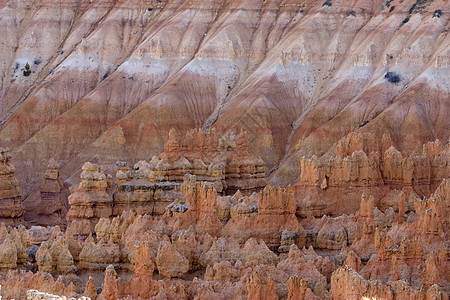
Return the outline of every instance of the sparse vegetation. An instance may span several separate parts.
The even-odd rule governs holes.
[[[395,8],[395,6],[392,6],[389,11],[389,12],[393,12]]]
[[[409,22],[410,19],[410,15],[408,15],[402,22],[399,27],[400,28],[405,24]]]
[[[370,122],[367,120],[366,120],[361,124],[360,123],[359,128],[363,127],[364,126]]]
[[[384,77],[389,81],[387,82],[393,83],[397,83],[401,81],[399,80],[401,80],[399,75],[393,72],[387,72]]]
[[[31,74],[30,64],[29,66],[28,61],[25,66],[25,69],[23,71],[23,75],[27,77]]]
[[[327,0],[323,3],[322,7],[327,6],[331,7],[332,5],[331,0]]]
[[[442,11],[439,9],[437,9],[433,14],[433,19],[435,17],[440,18],[442,14]]]
[[[423,5],[431,0],[417,0],[411,7],[409,11],[409,14],[420,12],[420,11],[425,9],[425,5]]]

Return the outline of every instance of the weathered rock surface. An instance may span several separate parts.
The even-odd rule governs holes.
[[[68,230],[73,234],[88,236],[87,235],[94,232],[94,228],[100,218],[112,216],[112,197],[107,192],[108,184],[107,177],[101,168],[94,164],[87,162],[82,166],[81,181],[78,187],[71,189],[71,194],[69,197],[70,210],[67,214],[67,220],[70,224]]]
[[[4,42],[1,47],[0,143],[13,149],[15,166],[20,170],[28,165],[29,173],[18,175],[26,197],[38,188],[40,180],[37,176],[45,171],[47,161],[52,157],[62,164],[63,180],[73,174],[84,161],[93,161],[98,153],[103,153],[110,173],[116,160],[137,161],[156,155],[162,151],[171,128],[215,127],[220,137],[236,126],[248,131],[252,153],[261,156],[270,169],[282,160],[280,172],[273,173],[273,180],[294,183],[300,174],[290,157],[325,153],[350,132],[373,133],[377,141],[387,132],[400,152],[414,149],[417,143],[437,139],[448,141],[448,93],[446,76],[448,69],[446,6],[439,2],[429,1],[413,7],[415,0],[393,3],[384,1],[351,3],[315,1],[295,1],[283,4],[276,1],[257,2],[251,1],[213,2],[177,0],[169,3],[164,1],[144,4],[132,2],[66,3],[49,2],[44,6],[32,4],[2,4],[1,14]],[[26,62],[31,66],[31,74],[24,77],[23,72]],[[52,22],[65,23],[56,30]]]
[[[183,255],[179,253],[173,245],[169,242],[163,242],[160,246],[156,259],[156,261],[159,273],[164,276],[169,278],[174,277],[179,277],[185,273],[189,270],[189,262]]]
[[[217,191],[214,184],[207,182],[199,182],[195,175],[185,175],[185,179],[181,188],[186,197],[189,207],[185,213],[175,215],[175,219],[174,223],[177,228],[185,228],[193,225],[198,232],[204,233],[217,234],[223,225],[216,214],[217,198]]]
[[[51,159],[48,164],[48,168],[44,176],[44,181],[40,188],[40,201],[37,210],[38,218],[33,221],[39,225],[44,226],[54,225],[65,226],[65,216],[68,211],[68,205],[62,193],[63,183],[60,177],[59,170],[60,166],[56,161]]]
[[[181,136],[175,129],[171,129],[163,151],[158,157],[154,156],[149,163],[141,162],[135,167],[141,176],[146,178],[153,182],[165,181],[182,183],[185,174],[195,175],[201,181],[212,182],[218,192],[242,190],[252,190],[261,188],[266,185],[265,175],[266,169],[264,161],[260,158],[252,155],[248,152],[248,137],[246,132],[241,131],[239,135],[228,135],[219,139],[214,129],[206,131],[200,129],[187,131],[185,136]]]
[[[309,158],[302,157],[300,162],[301,168],[300,182],[294,186],[296,200],[298,208],[297,214],[304,217],[309,215],[320,216],[324,214],[331,214],[354,213],[359,205],[360,194],[364,192],[370,192],[376,199],[377,206],[384,211],[391,206],[398,211],[397,198],[392,189],[403,190],[408,196],[408,210],[412,209],[414,201],[420,196],[429,196],[439,183],[450,176],[450,144],[444,145],[438,140],[424,144],[417,153],[401,153],[391,146],[383,152],[378,153],[390,145],[390,138],[384,136],[384,140],[376,142],[361,142],[367,140],[362,137],[373,140],[373,135],[350,134],[346,138],[340,141],[337,148],[339,155],[328,158],[324,156],[320,158],[316,156]],[[337,210],[336,205],[345,201],[345,205],[341,205]],[[350,154],[348,149],[357,150]],[[349,156],[341,157],[340,154]]]
[[[146,214],[155,215],[160,215],[164,214],[166,208],[174,199],[181,198],[180,185],[173,182],[152,182],[144,178],[133,178],[117,186],[117,189],[113,196],[113,210],[112,214],[116,216],[121,215],[123,212],[132,210],[134,213],[142,215]]]
[[[242,208],[238,208],[238,213],[232,214],[231,218],[227,223],[222,230],[222,235],[230,235],[241,243],[252,237],[256,237],[263,240],[270,246],[280,245],[282,232],[286,230],[295,234],[295,242],[303,247],[306,234],[302,227],[295,216],[296,208],[293,191],[290,187],[284,189],[282,188],[266,187],[258,196],[257,213],[248,212]],[[250,207],[250,211],[252,206],[246,205],[246,207]],[[240,202],[245,203],[245,199]]]
[[[14,167],[10,162],[11,156],[8,149],[0,148],[0,222],[4,222],[11,225],[17,225],[23,221],[24,208],[22,204],[21,190],[18,182],[15,176],[16,169]]]
[[[79,1],[3,1],[0,5],[0,146],[11,148],[11,155],[0,150],[0,295],[11,300],[32,297],[66,297],[100,299],[425,299],[447,299],[450,292],[449,240],[449,127],[449,7],[442,1],[415,0],[327,1],[232,0],[228,1],[172,0],[133,1],[83,0]],[[63,184],[72,188],[68,206]],[[62,225],[25,228],[23,218],[31,225]]]

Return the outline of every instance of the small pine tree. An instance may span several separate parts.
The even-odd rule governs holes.
[[[30,67],[28,63],[28,61],[25,66],[25,70],[23,71],[23,75],[25,76],[29,76],[31,73]]]

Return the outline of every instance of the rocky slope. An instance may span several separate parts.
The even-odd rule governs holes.
[[[73,189],[71,197],[79,200],[69,210],[71,224],[65,233],[58,226],[46,227],[7,227],[3,222],[0,227],[0,279],[3,289],[0,294],[9,299],[53,299],[49,293],[74,297],[86,296],[92,299],[214,299],[304,299],[447,299],[450,287],[448,239],[450,200],[450,179],[444,179],[429,198],[416,199],[410,208],[405,193],[400,193],[396,199],[396,212],[391,205],[385,212],[380,211],[371,195],[363,195],[356,213],[337,217],[307,218],[296,218],[293,188],[277,188],[269,187],[248,197],[238,192],[232,196],[219,197],[213,183],[196,181],[195,176],[187,175],[181,189],[186,198],[187,210],[161,215],[137,215],[133,209],[111,218],[114,201],[104,201],[98,192],[107,187],[105,175],[96,165],[87,163],[83,166],[82,181],[78,189]],[[223,201],[229,201],[231,205],[228,215],[223,208]],[[251,210],[244,209],[252,206],[257,209]]]
[[[0,0],[0,277],[1,297],[8,299],[59,299],[61,295],[81,299],[290,299],[447,299],[450,291],[449,258],[450,195],[449,6],[446,0],[243,0],[116,0],[38,1]]]
[[[336,142],[352,131],[373,133],[379,138],[389,132],[396,149],[402,152],[411,151],[424,142],[437,139],[446,142],[449,137],[449,69],[448,4],[442,0],[346,1],[216,0],[202,1],[164,0],[142,1],[127,0],[75,1],[4,1],[0,2],[1,43],[0,48],[0,146],[11,148],[24,198],[37,193],[49,159],[54,158],[61,166],[60,174],[64,180],[79,170],[85,161],[101,162],[111,172],[114,161],[136,162],[160,153],[170,129],[215,128],[220,136],[236,127],[248,131],[251,153],[263,157],[274,184],[288,185],[300,177],[300,157],[333,153]],[[31,74],[24,76],[26,62],[30,65]]]

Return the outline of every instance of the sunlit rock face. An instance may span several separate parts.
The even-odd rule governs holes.
[[[61,164],[61,176],[64,181],[75,173],[85,161],[102,162],[107,172],[112,173],[116,161],[135,162],[148,159],[162,151],[171,127],[183,131],[197,127],[215,128],[219,137],[238,127],[248,132],[249,152],[264,159],[272,183],[285,185],[295,183],[300,177],[299,157],[326,154],[342,138],[351,132],[372,132],[377,140],[387,133],[392,137],[394,147],[403,154],[430,140],[448,141],[449,124],[448,81],[449,63],[446,6],[433,0],[416,5],[414,0],[398,3],[382,1],[330,1],[292,1],[286,4],[275,1],[162,1],[145,2],[125,1],[72,1],[61,3],[47,1],[41,5],[11,1],[0,5],[2,40],[0,47],[0,145],[11,148],[13,164],[20,170],[26,167],[27,171],[17,175],[25,198],[38,189],[50,158]],[[26,62],[30,65],[31,75],[24,76]],[[78,181],[76,173],[70,181]]]
[[[70,209],[66,216],[68,221],[70,222],[70,227],[68,230],[74,234],[82,235],[86,236],[94,232],[94,228],[101,217],[110,217],[112,214],[112,196],[107,192],[108,186],[108,181],[106,176],[101,167],[98,166],[89,162],[87,162],[82,166],[81,181],[78,187],[72,189],[69,198]]]
[[[17,225],[23,222],[23,218],[24,208],[22,202],[21,190],[18,182],[15,176],[16,168],[10,163],[11,157],[8,149],[0,148],[0,221],[12,225]]]
[[[54,225],[65,226],[65,216],[68,210],[68,204],[65,199],[63,192],[64,185],[59,175],[59,164],[54,160],[50,158],[47,170],[44,176],[44,180],[40,188],[40,199],[37,210],[38,217],[35,221],[40,225]]]
[[[6,299],[232,299],[331,299],[447,299],[450,292],[449,226],[450,188],[449,6],[443,0],[149,0],[9,1],[0,1],[0,295]]]

